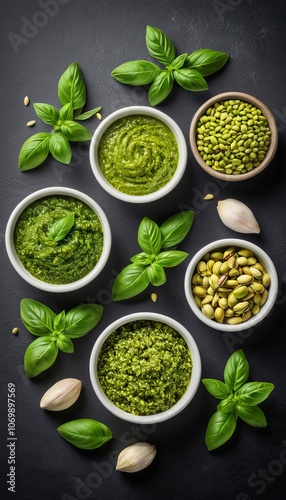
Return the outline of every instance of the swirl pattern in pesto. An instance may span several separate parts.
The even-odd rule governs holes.
[[[99,380],[103,390],[111,402],[126,412],[136,415],[153,415],[168,410],[183,396],[190,382],[192,367],[192,361],[190,352],[186,343],[179,333],[169,326],[160,322],[149,320],[137,320],[123,325],[111,333],[103,345],[99,355],[97,368]]]
[[[171,129],[159,119],[145,115],[132,115],[118,120],[108,128],[101,138],[98,149],[98,159],[101,171],[109,183],[118,190],[127,194],[140,196],[152,193],[160,189],[170,181],[177,168],[179,156],[177,141]]]
[[[101,255],[103,247],[103,228],[97,215],[88,205],[76,198],[65,196],[49,196],[31,203],[21,214],[17,222],[14,233],[14,241],[16,252],[24,267],[34,276],[42,281],[53,284],[65,284],[74,282],[88,274],[96,265]],[[74,226],[63,240],[56,242],[49,238],[50,229],[56,221],[70,213],[74,213]]]

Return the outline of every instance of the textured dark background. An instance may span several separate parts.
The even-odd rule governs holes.
[[[41,500],[108,499],[133,500],[216,500],[285,499],[286,438],[285,371],[285,308],[286,300],[285,223],[286,29],[286,5],[284,0],[274,2],[250,0],[147,0],[140,2],[132,0],[47,0],[39,1],[1,0],[1,21],[1,214],[1,369],[1,498]],[[148,24],[162,29],[174,43],[179,54],[206,47],[228,52],[232,56],[224,70],[208,78],[209,91],[193,94],[176,86],[170,98],[158,108],[176,120],[188,140],[189,126],[194,113],[203,102],[215,94],[232,90],[247,92],[262,100],[275,115],[279,131],[278,151],[270,167],[253,179],[223,186],[199,168],[190,151],[186,172],[178,187],[171,194],[157,202],[143,206],[130,205],[111,198],[99,185],[92,174],[88,157],[88,143],[74,145],[72,163],[67,167],[49,158],[40,168],[21,174],[16,162],[21,145],[31,134],[48,129],[38,118],[34,129],[27,128],[26,123],[35,117],[32,105],[26,108],[22,102],[26,94],[34,102],[46,102],[58,106],[57,85],[59,77],[72,61],[79,62],[88,90],[87,109],[101,105],[103,117],[122,107],[132,105],[149,105],[146,90],[122,85],[109,76],[113,68],[128,60],[149,58],[145,44],[145,29]],[[250,379],[275,383],[275,390],[261,406],[267,415],[268,427],[264,429],[253,428],[240,421],[234,436],[225,446],[210,454],[205,447],[204,436],[207,423],[217,404],[201,385],[193,402],[177,417],[159,425],[146,428],[121,421],[107,412],[94,396],[88,373],[89,356],[96,338],[109,323],[125,314],[145,310],[168,314],[178,320],[193,334],[201,353],[204,377],[221,378],[226,360],[235,349],[243,348],[251,367]],[[110,221],[113,238],[112,252],[104,270],[96,280],[77,292],[55,295],[36,290],[17,275],[7,258],[4,243],[5,226],[12,209],[27,195],[40,188],[57,185],[77,188],[94,198],[104,209]],[[202,325],[189,309],[183,290],[184,274],[189,260],[200,247],[218,238],[241,236],[226,228],[219,220],[216,209],[217,200],[229,197],[237,198],[252,207],[261,227],[261,234],[245,236],[269,253],[277,269],[279,280],[279,295],[272,313],[256,328],[233,335],[223,334]],[[157,290],[158,302],[150,301],[151,287],[136,299],[114,304],[109,296],[114,275],[126,265],[130,256],[138,251],[136,236],[139,221],[146,215],[160,223],[183,207],[195,209],[196,217],[192,230],[179,248],[189,252],[189,258],[177,268],[168,270],[168,282]],[[61,353],[53,367],[34,380],[27,379],[23,371],[23,353],[33,338],[24,328],[19,317],[19,302],[24,297],[30,297],[45,303],[57,312],[84,302],[99,302],[105,306],[104,316],[93,332],[75,342],[75,353],[71,355]],[[60,437],[55,428],[63,422],[82,417],[96,418],[111,427],[114,439],[101,448],[90,452],[76,449]],[[62,413],[47,413],[39,408],[40,397],[55,381],[66,377],[77,377],[83,380],[83,392],[75,406]],[[136,440],[146,440],[157,445],[158,453],[151,467],[137,474],[116,473],[114,464],[119,451]],[[7,382],[14,382],[16,390],[16,493],[7,492]],[[93,118],[85,123],[93,133],[99,122]],[[216,194],[213,201],[205,202],[202,197],[209,192]],[[16,337],[11,334],[12,327],[21,329]]]

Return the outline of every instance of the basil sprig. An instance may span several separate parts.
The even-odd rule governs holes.
[[[179,265],[189,254],[178,250],[172,250],[162,251],[162,249],[173,247],[182,241],[188,233],[192,225],[194,217],[194,212],[190,210],[188,211],[183,211],[170,217],[160,227],[153,221],[146,217],[143,218],[139,226],[137,236],[139,245],[142,251],[131,258],[131,263],[118,274],[113,284],[112,291],[112,297],[114,301],[118,301],[130,298],[140,293],[147,288],[150,283],[154,286],[160,286],[164,284],[167,278],[164,268],[170,268]]]
[[[61,241],[65,238],[72,228],[74,224],[75,218],[74,213],[70,213],[64,217],[59,219],[54,223],[49,232],[49,239],[50,239],[55,242]]]
[[[209,393],[216,398],[221,400],[217,407],[217,411],[213,414],[208,423],[205,438],[206,446],[210,451],[219,447],[231,438],[236,428],[238,417],[251,426],[259,427],[263,427],[267,426],[266,418],[264,413],[258,405],[267,398],[274,388],[273,383],[257,382],[247,382],[249,375],[249,364],[242,350],[237,350],[231,355],[226,364],[224,371],[224,382],[214,379],[203,379],[202,381]]]
[[[87,418],[83,418],[67,422],[59,426],[57,429],[60,435],[70,443],[78,448],[90,450],[93,449],[98,448],[108,441],[113,437],[110,429],[104,424],[96,420]]]
[[[34,335],[39,337],[28,346],[24,356],[24,367],[26,374],[29,378],[36,376],[50,367],[55,362],[59,350],[71,354],[74,350],[74,346],[71,339],[82,337],[93,329],[97,324],[101,318],[103,313],[103,306],[98,304],[85,304],[77,306],[66,313],[63,311],[57,315],[47,306],[37,301],[27,298],[23,298],[20,303],[20,313],[22,321],[27,330]]]
[[[213,74],[222,68],[226,63],[229,57],[227,53],[209,49],[200,49],[195,51],[190,54],[186,53],[176,56],[176,51],[173,43],[160,29],[151,26],[147,26],[146,31],[146,44],[149,54],[165,67],[163,68],[147,60],[137,60],[126,62],[117,67],[112,71],[111,76],[123,84],[128,84],[133,86],[146,85],[151,84],[148,93],[148,98],[151,105],[154,106],[166,99],[171,92],[175,81],[182,87],[187,90],[196,92],[208,89],[208,85],[204,77]]]
[[[99,111],[102,107],[98,107],[82,113],[82,110],[86,102],[86,86],[78,63],[72,63],[61,76],[58,83],[58,98],[62,106],[60,110],[49,104],[43,103],[37,103],[33,104],[36,115],[45,123],[53,127],[51,133],[46,132],[42,132],[35,134],[26,140],[22,146],[19,154],[18,165],[21,171],[34,169],[45,161],[49,153],[58,161],[65,164],[69,164],[72,157],[70,142],[86,141],[91,139],[91,132],[77,121],[88,119]]]

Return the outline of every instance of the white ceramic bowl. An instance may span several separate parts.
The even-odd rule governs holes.
[[[11,263],[16,271],[25,281],[39,289],[55,293],[72,291],[80,288],[86,285],[94,279],[103,269],[108,259],[111,248],[111,233],[109,223],[107,218],[101,207],[91,198],[85,194],[77,190],[65,187],[49,187],[37,191],[29,195],[18,204],[11,214],[6,227],[5,238],[6,250]],[[14,232],[17,221],[22,212],[26,208],[32,203],[42,198],[54,195],[59,195],[77,198],[93,209],[99,218],[102,225],[104,242],[103,243],[103,250],[98,262],[92,271],[82,278],[71,283],[65,284],[52,284],[39,280],[27,271],[21,262],[16,252],[14,244]]]
[[[103,120],[96,130],[92,138],[90,145],[90,162],[94,175],[101,186],[112,196],[123,201],[131,203],[143,203],[152,202],[159,199],[172,191],[182,178],[187,164],[187,148],[184,136],[180,128],[174,120],[164,113],[156,109],[145,106],[130,106],[118,110],[112,113]],[[152,193],[144,195],[132,195],[121,192],[114,187],[107,181],[100,168],[98,161],[98,148],[101,138],[108,128],[116,121],[122,118],[132,115],[139,115],[139,114],[153,117],[158,119],[168,126],[175,136],[178,145],[179,153],[179,159],[177,168],[171,180],[164,186],[160,189]]]
[[[231,332],[244,330],[255,326],[263,320],[268,314],[274,305],[278,291],[278,279],[276,270],[272,261],[268,255],[259,247],[252,243],[242,239],[229,238],[215,241],[205,246],[197,252],[191,260],[186,271],[184,285],[186,298],[194,314],[204,323],[210,327],[218,330]],[[253,252],[271,278],[271,283],[268,290],[269,294],[267,300],[258,313],[244,322],[237,325],[232,325],[218,322],[205,316],[195,302],[191,286],[191,279],[196,270],[197,265],[204,255],[210,252],[230,247],[233,246],[248,249]]]
[[[195,341],[189,332],[179,323],[175,320],[164,315],[150,312],[132,313],[117,320],[107,327],[101,334],[96,341],[91,353],[89,367],[91,383],[98,398],[101,402],[111,413],[124,420],[139,424],[152,424],[162,422],[176,415],[184,409],[190,402],[193,398],[197,390],[201,376],[201,360],[198,348]],[[122,410],[115,405],[108,399],[100,385],[97,372],[97,364],[100,351],[105,341],[111,333],[124,324],[139,320],[154,320],[168,325],[178,332],[186,342],[191,354],[193,365],[190,383],[185,393],[181,398],[174,406],[167,410],[157,414],[145,416],[137,416]]]

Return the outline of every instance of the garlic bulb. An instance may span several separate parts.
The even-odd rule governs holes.
[[[146,442],[139,442],[129,446],[120,452],[117,462],[116,466],[116,470],[131,473],[139,471],[145,468],[150,465],[153,460],[155,456],[157,451],[155,445],[152,445]]]
[[[40,402],[40,407],[47,410],[52,411],[58,411],[66,409],[70,407],[78,398],[80,394],[82,386],[82,382],[80,380],[73,378],[67,378],[59,381],[49,388],[43,396]]]
[[[260,233],[260,228],[251,210],[243,203],[235,199],[230,198],[224,200],[218,201],[217,207],[218,213],[223,223],[229,228],[237,232],[242,233]]]

